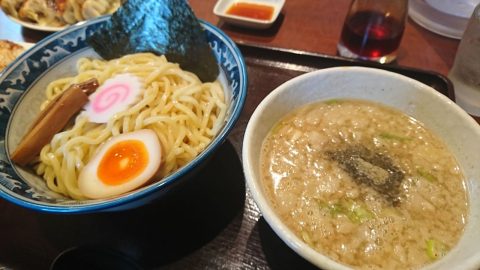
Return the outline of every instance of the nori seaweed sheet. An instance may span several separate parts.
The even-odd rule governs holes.
[[[378,153],[372,151],[363,146],[353,146],[343,150],[331,151],[327,151],[326,154],[329,158],[337,162],[341,168],[351,176],[356,183],[369,186],[384,197],[389,202],[394,206],[400,205],[400,187],[401,183],[404,178],[404,173],[396,166],[391,158],[385,155]],[[377,172],[383,172],[385,177],[380,176],[382,173]]]
[[[159,55],[165,55],[169,61],[179,63],[182,68],[196,74],[203,82],[214,81],[219,74],[218,65],[211,49],[207,42],[205,32],[186,0],[128,0],[112,15],[110,20],[86,40],[102,58],[109,60],[126,55],[141,52],[149,52]]]

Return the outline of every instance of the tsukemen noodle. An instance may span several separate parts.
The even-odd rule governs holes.
[[[223,88],[218,81],[204,83],[193,73],[181,69],[178,64],[170,62],[163,56],[159,56],[149,53],[137,53],[108,61],[100,59],[83,58],[78,61],[78,74],[72,77],[61,78],[50,83],[46,90],[46,99],[42,107],[42,111],[59,96],[64,94],[70,87],[95,78],[100,86],[89,98],[88,102],[67,126],[59,132],[41,149],[39,156],[28,162],[34,169],[37,174],[42,176],[51,190],[76,199],[112,197],[161,179],[177,170],[189,162],[205,149],[224,124],[228,106]],[[16,151],[13,155],[14,162],[16,155]]]

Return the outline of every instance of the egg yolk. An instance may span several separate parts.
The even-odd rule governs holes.
[[[107,150],[98,167],[97,174],[100,180],[107,185],[119,185],[129,181],[141,174],[147,166],[149,159],[147,149],[141,141],[137,140],[127,140],[116,143]]]

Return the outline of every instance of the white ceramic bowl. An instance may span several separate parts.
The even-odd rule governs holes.
[[[68,26],[55,26],[41,25],[31,22],[24,21],[14,17],[7,14],[6,15],[7,17],[14,22],[21,25],[26,28],[39,31],[50,32],[55,32],[60,31],[66,28]]]
[[[301,256],[322,269],[351,269],[336,262],[312,249],[286,227],[276,214],[266,198],[261,182],[259,161],[262,142],[274,124],[290,111],[305,104],[325,99],[348,98],[365,99],[381,103],[398,109],[422,122],[433,132],[442,138],[449,146],[461,166],[465,176],[470,200],[470,213],[464,233],[457,246],[440,260],[426,267],[425,269],[479,269],[480,265],[480,213],[480,170],[478,165],[480,160],[480,127],[471,117],[452,101],[432,88],[417,81],[395,73],[377,69],[358,67],[339,67],[316,71],[299,76],[283,84],[269,94],[256,109],[248,123],[243,144],[243,163],[246,180],[251,193],[267,222],[283,241]]]
[[[285,0],[218,0],[213,10],[214,14],[216,15],[224,21],[233,24],[244,27],[259,29],[264,29],[269,27],[275,22],[279,15],[283,7]],[[271,18],[267,20],[263,20],[255,19],[250,18],[241,16],[231,15],[227,13],[228,9],[234,4],[239,2],[266,5],[273,7],[273,13]]]

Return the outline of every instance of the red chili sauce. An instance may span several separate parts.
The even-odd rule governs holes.
[[[267,20],[271,19],[273,14],[274,8],[268,5],[248,3],[244,2],[238,2],[232,4],[227,10],[227,14],[245,17],[261,20]]]

